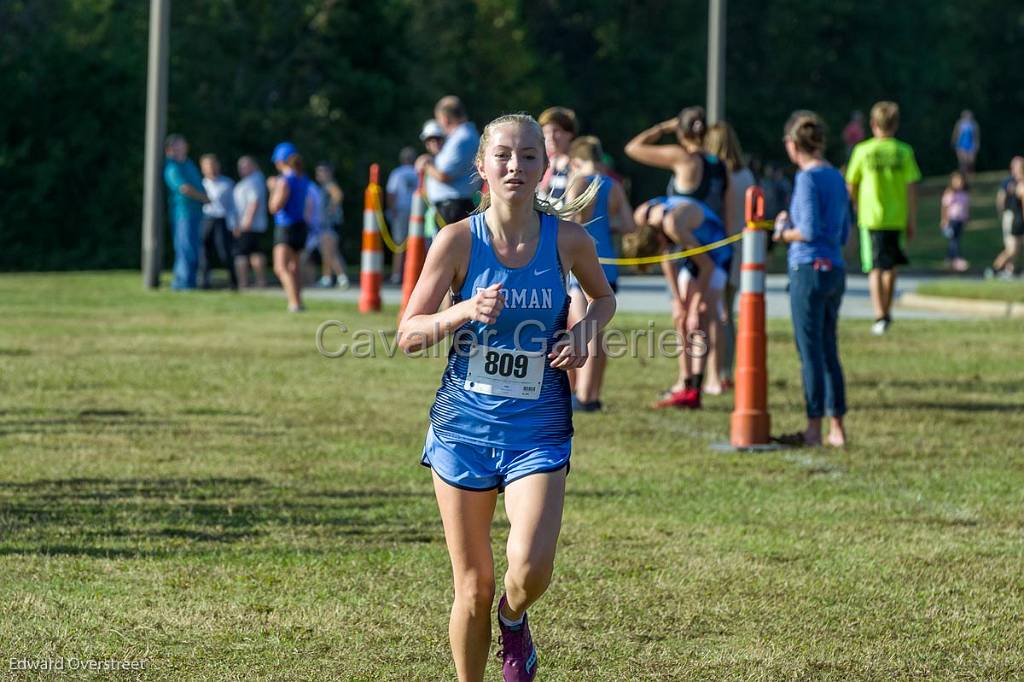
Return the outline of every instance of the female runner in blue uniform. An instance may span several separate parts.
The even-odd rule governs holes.
[[[685,342],[684,352],[679,355],[679,375],[677,381],[659,400],[656,407],[700,408],[704,372],[712,338],[706,333],[718,312],[728,275],[732,250],[726,246],[677,261],[665,261],[661,264],[673,302],[673,319]],[[724,224],[715,212],[701,202],[685,197],[656,197],[640,205],[634,214],[637,225],[650,225],[666,251],[688,249],[709,245],[726,238]],[[691,334],[700,331],[705,332],[703,347],[691,347]]]
[[[477,171],[490,187],[477,213],[442,230],[434,242],[399,328],[399,343],[406,353],[424,350],[452,334],[452,347],[432,411],[421,463],[430,467],[453,570],[455,596],[449,626],[449,637],[459,681],[482,680],[488,655],[495,584],[490,531],[498,494],[503,489],[510,528],[506,550],[508,566],[498,610],[504,680],[526,682],[533,679],[539,664],[526,618],[526,609],[540,597],[550,582],[560,526],[573,429],[567,371],[586,363],[588,342],[614,315],[615,299],[599,263],[593,240],[581,226],[558,218],[576,213],[594,198],[596,186],[557,210],[536,198],[536,190],[547,164],[541,127],[528,115],[498,117],[483,130],[476,159]],[[569,330],[565,329],[569,302],[564,279],[571,270],[591,300],[585,316]],[[437,312],[447,292],[452,291],[452,306]]]
[[[273,151],[272,160],[281,174],[267,179],[269,193],[268,208],[275,222],[273,257],[274,271],[281,283],[287,298],[289,312],[299,312],[304,309],[301,299],[301,279],[299,257],[305,246],[309,229],[306,221],[308,180],[303,171],[302,160],[295,146],[289,142],[281,142]]]
[[[574,218],[586,229],[595,240],[598,257],[617,258],[618,253],[612,234],[628,234],[635,230],[633,211],[623,186],[611,177],[600,173],[598,167],[604,155],[599,138],[592,136],[584,136],[574,140],[569,149],[574,177],[566,194],[567,199],[571,200],[595,182],[600,183],[595,201]],[[589,350],[587,363],[575,375],[573,405],[574,411],[593,412],[603,409],[600,397],[607,360],[602,335],[598,333]],[[570,304],[569,325],[586,314],[587,300],[574,277],[569,277]],[[613,291],[618,291],[618,266],[614,264],[601,264]]]

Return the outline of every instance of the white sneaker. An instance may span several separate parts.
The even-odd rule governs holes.
[[[339,289],[343,290],[347,290],[350,286],[350,280],[346,277],[339,277],[337,280],[337,285]]]
[[[873,335],[880,336],[884,335],[887,331],[889,325],[889,321],[883,318],[875,321],[871,327],[871,332]]]

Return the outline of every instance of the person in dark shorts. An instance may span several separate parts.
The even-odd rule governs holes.
[[[1010,177],[1003,181],[997,194],[997,208],[1001,218],[1004,247],[994,261],[992,267],[986,269],[986,277],[990,278],[998,275],[1009,280],[1014,276],[1016,259],[1024,250],[1024,157],[1016,156],[1010,162]]]
[[[869,286],[876,319],[872,326],[872,334],[885,335],[891,323],[891,310],[896,281],[896,267],[910,263],[901,245],[905,233],[907,240],[914,238],[916,224],[917,184],[921,177],[912,147],[894,137],[899,125],[899,107],[893,102],[881,101],[872,106],[870,121],[873,137],[854,147],[846,172],[849,193],[856,206],[860,235],[862,268],[869,276]]]
[[[274,216],[275,227],[273,256],[275,273],[280,281],[287,297],[289,312],[299,312],[304,310],[301,299],[301,284],[299,255],[306,245],[308,229],[305,219],[309,181],[303,172],[302,160],[295,146],[289,142],[282,142],[273,150],[272,161],[281,174],[268,179],[268,187],[270,191],[269,210]]]
[[[235,268],[240,287],[247,287],[249,283],[249,269],[251,265],[255,278],[255,286],[261,288],[266,286],[266,261],[264,240],[268,226],[266,180],[253,157],[247,155],[239,158],[237,163],[239,179],[234,188],[233,195],[235,212],[234,249]]]

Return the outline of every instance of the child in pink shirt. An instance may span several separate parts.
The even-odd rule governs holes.
[[[961,172],[952,172],[949,184],[943,193],[941,201],[941,229],[943,234],[949,242],[946,263],[948,267],[958,272],[963,272],[967,270],[969,264],[961,256],[960,241],[963,230],[969,218],[970,206],[970,201],[966,179]]]

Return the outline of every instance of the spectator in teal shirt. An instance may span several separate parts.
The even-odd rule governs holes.
[[[188,143],[182,135],[172,134],[166,138],[164,178],[167,187],[169,210],[175,255],[171,288],[177,290],[196,288],[198,260],[200,244],[200,226],[202,215],[201,206],[210,201],[202,190],[202,178],[197,167],[188,157]]]

